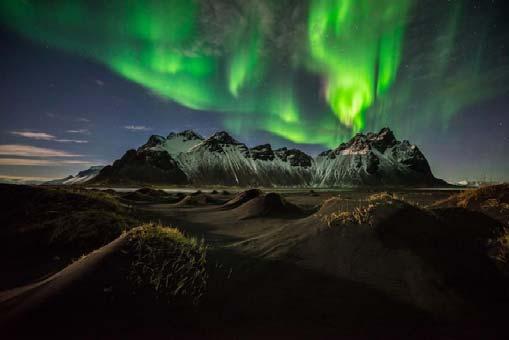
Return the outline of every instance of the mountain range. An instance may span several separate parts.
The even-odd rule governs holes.
[[[434,177],[427,160],[418,147],[405,140],[398,141],[390,129],[384,128],[377,133],[357,134],[349,142],[340,144],[336,149],[323,152],[314,158],[299,150],[285,148],[273,149],[269,143],[250,148],[224,131],[218,132],[206,139],[190,129],[176,133],[172,132],[167,137],[152,135],[147,142],[136,150],[129,150],[111,165],[105,167],[86,184],[103,185],[135,185],[146,184],[179,185],[263,186],[304,187],[406,186],[443,186],[445,182]]]

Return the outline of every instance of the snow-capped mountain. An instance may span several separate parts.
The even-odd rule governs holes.
[[[384,128],[378,133],[358,134],[349,141],[332,150],[325,151],[314,159],[300,150],[283,148],[273,150],[269,143],[250,148],[237,140],[224,131],[218,132],[206,139],[190,130],[177,133],[171,133],[166,137],[154,135],[142,146],[137,150],[130,150],[110,167],[105,168],[93,182],[112,183],[138,182],[143,183],[208,185],[261,186],[317,186],[326,187],[372,185],[409,185],[420,186],[445,185],[444,181],[438,180],[432,175],[428,162],[418,148],[407,141],[397,141],[391,130]]]
[[[417,146],[411,144],[406,140],[399,142],[390,129],[384,128],[379,133],[357,134],[347,143],[343,143],[336,149],[323,152],[316,158],[315,163],[313,184],[324,187],[341,185],[346,186],[369,185],[401,185],[430,186],[446,183],[437,179],[433,175],[426,159]]]
[[[181,167],[193,184],[200,185],[208,184],[229,185],[246,185],[251,184],[252,179],[256,180],[256,175],[252,166],[249,150],[247,146],[239,142],[224,131],[216,133],[184,153],[179,154],[177,159]]]
[[[311,172],[312,158],[298,150],[289,150],[285,148],[273,151],[269,144],[262,145],[250,148],[236,140],[226,132],[222,131],[215,134],[195,146],[188,151],[178,155],[177,160],[192,183],[202,185],[207,184],[251,186],[285,186],[308,185],[312,177]]]
[[[262,183],[268,183],[268,185],[287,186],[301,186],[311,184],[313,159],[312,157],[299,150],[283,148],[272,150],[271,144],[265,144],[250,149],[251,154],[258,177],[262,179]]]
[[[79,172],[75,175],[70,175],[64,178],[60,179],[52,180],[42,184],[49,185],[66,185],[81,184],[91,180],[97,176],[104,167],[105,166],[93,166],[88,169]]]

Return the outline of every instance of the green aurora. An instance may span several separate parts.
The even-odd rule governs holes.
[[[451,4],[441,3],[439,11],[425,11],[412,0],[323,0],[293,1],[287,0],[243,1],[225,0],[216,2],[191,0],[139,1],[111,0],[106,4],[92,1],[60,0],[53,2],[5,0],[0,3],[0,18],[6,26],[31,40],[86,57],[107,66],[113,71],[163,97],[195,110],[213,111],[224,116],[224,126],[236,134],[264,131],[296,143],[317,144],[334,147],[357,132],[388,125],[405,133],[438,122],[443,127],[463,108],[490,96],[508,88],[502,81],[508,73],[507,68],[494,68],[482,74],[482,36],[471,44],[475,57],[455,61],[453,70],[450,64],[459,47],[457,33],[460,29],[462,12],[461,0]],[[441,29],[436,33],[425,32],[424,37],[416,40],[423,28],[412,23],[425,16],[432,16]],[[412,51],[419,45],[426,45],[427,53],[414,55]],[[222,14],[217,8],[225,8],[229,11]],[[424,99],[422,94],[433,93]],[[307,86],[319,82],[323,85]]]

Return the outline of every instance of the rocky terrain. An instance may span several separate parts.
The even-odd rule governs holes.
[[[138,150],[128,150],[121,159],[115,161],[113,165],[104,167],[97,176],[87,183],[92,183],[106,185],[116,185],[120,184],[125,185],[140,183],[165,184],[189,184],[189,179],[169,153],[163,150],[150,150],[141,148]]]
[[[303,187],[307,186],[326,187],[383,186],[446,186],[445,182],[435,178],[425,157],[416,146],[407,141],[398,141],[390,129],[384,128],[379,133],[357,134],[348,143],[343,143],[335,149],[323,152],[314,159],[300,150],[284,148],[274,149],[269,143],[250,148],[245,144],[240,142],[224,131],[216,133],[206,139],[190,130],[177,133],[171,133],[166,137],[154,135],[137,150],[129,150],[121,159],[106,167],[88,183],[110,185],[136,183],[143,184],[190,185],[256,186],[273,187]]]

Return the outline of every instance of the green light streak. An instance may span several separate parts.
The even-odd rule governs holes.
[[[260,80],[262,73],[262,63],[260,54],[263,47],[263,38],[259,14],[251,12],[247,20],[242,23],[239,32],[235,35],[233,53],[230,59],[228,74],[228,87],[230,92],[234,97],[238,97],[240,90],[246,85],[255,83]]]
[[[374,102],[377,96],[383,94],[395,80],[401,56],[403,33],[410,6],[410,0],[339,0],[335,1],[323,0],[311,0],[308,24],[308,35],[311,70],[321,74],[326,80],[325,97],[335,115],[342,124],[352,128],[355,133],[365,128],[365,112]]]
[[[464,44],[459,42],[463,28],[461,0],[451,3],[436,1],[437,8],[430,8],[413,0],[310,0],[299,2],[288,0],[229,1],[219,0],[208,3],[198,0],[111,0],[102,4],[83,0],[25,1],[5,0],[0,2],[0,21],[8,28],[33,41],[72,53],[105,65],[118,74],[165,98],[195,110],[216,111],[224,118],[224,126],[240,136],[261,130],[296,143],[322,144],[332,148],[358,131],[378,129],[386,125],[409,136],[426,125],[447,128],[450,120],[466,107],[508,89],[509,66],[499,64],[500,56],[484,63],[487,31],[470,45],[472,52],[465,60],[457,57]],[[436,24],[436,31],[412,26],[412,20],[428,15],[427,20]],[[319,77],[323,87],[308,84],[309,74]],[[221,11],[210,10],[217,4]]]

